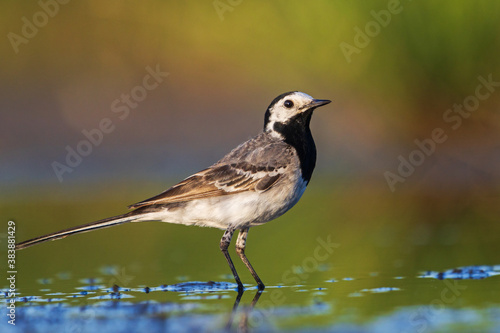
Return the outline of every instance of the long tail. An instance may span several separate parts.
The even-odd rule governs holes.
[[[137,220],[141,218],[141,214],[137,214],[137,212],[131,211],[131,212],[124,214],[104,219],[86,224],[70,228],[49,234],[35,238],[16,244],[15,249],[20,250],[43,242],[55,240],[64,238],[70,235],[87,232],[98,229],[103,228],[109,227]]]

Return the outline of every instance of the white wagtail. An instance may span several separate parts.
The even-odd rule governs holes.
[[[236,243],[236,252],[252,274],[260,290],[264,289],[264,285],[245,255],[246,238],[250,227],[261,225],[282,215],[298,202],[311,178],[316,160],[316,148],[309,126],[312,114],[315,108],[328,104],[331,101],[315,99],[304,93],[295,91],[282,94],[273,100],[266,112],[263,132],[238,146],[215,164],[187,178],[163,192],[151,198],[129,206],[132,211],[121,215],[74,227],[22,242],[16,245],[17,250],[50,240],[60,239],[70,235],[130,222],[157,221],[189,225],[213,227],[225,230],[220,243],[220,247],[230,267],[238,286],[239,291],[243,291],[243,286],[228,252],[233,233],[238,229],[239,233]]]

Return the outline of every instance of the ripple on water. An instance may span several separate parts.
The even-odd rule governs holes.
[[[432,278],[441,280],[445,279],[449,279],[466,280],[466,279],[475,280],[483,279],[498,275],[500,275],[500,265],[488,266],[485,265],[481,266],[467,266],[456,268],[451,269],[441,272],[432,271],[428,271],[424,272],[417,277],[424,278]]]

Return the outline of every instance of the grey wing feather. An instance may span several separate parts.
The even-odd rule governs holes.
[[[291,147],[285,143],[262,133],[232,150],[230,153],[212,166],[189,177],[158,195],[130,206],[128,208],[137,208],[151,205],[183,202],[210,197],[234,194],[245,191],[255,191],[262,192],[271,188],[281,177],[293,158]]]

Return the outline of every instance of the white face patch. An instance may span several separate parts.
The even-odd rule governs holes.
[[[285,123],[294,116],[307,110],[306,106],[315,100],[314,98],[304,93],[300,92],[294,92],[285,96],[276,102],[269,110],[270,113],[269,120],[266,126],[265,130],[273,132],[273,127],[276,122]],[[276,135],[280,135],[277,132]]]

